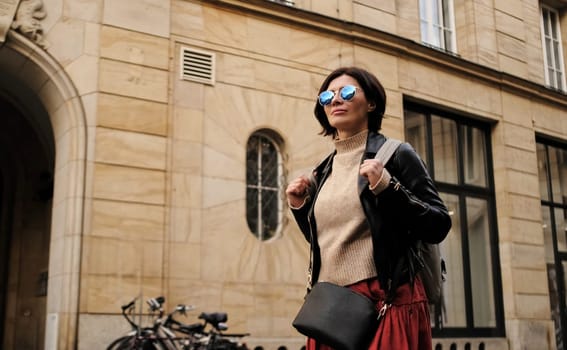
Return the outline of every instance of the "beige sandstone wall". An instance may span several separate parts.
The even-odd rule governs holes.
[[[83,238],[80,260],[79,348],[86,349],[109,341],[128,327],[118,314],[120,305],[141,294],[144,298],[164,293],[171,307],[176,303],[195,303],[201,311],[227,310],[231,330],[252,332],[254,342],[277,345],[302,341],[289,325],[304,292],[308,248],[289,216],[281,239],[261,244],[248,231],[245,218],[245,148],[248,135],[260,128],[273,128],[283,137],[287,172],[291,176],[311,167],[331,148],[317,133],[320,129],[312,116],[314,94],[325,75],[339,65],[360,64],[378,75],[387,90],[389,101],[383,131],[394,137],[403,137],[403,95],[408,95],[495,122],[492,138],[505,311],[510,349],[520,349],[522,344],[547,342],[553,326],[550,320],[541,231],[534,132],[565,139],[567,132],[564,103],[553,103],[548,99],[537,100],[499,87],[498,77],[490,72],[480,78],[418,58],[424,53],[406,55],[403,47],[398,51],[280,21],[273,17],[261,17],[201,1],[177,0],[124,0],[88,1],[54,0],[49,3],[46,33],[50,53],[73,80],[83,104],[86,117],[87,160]],[[481,1],[454,1],[459,21],[457,45],[461,59],[541,84],[543,77],[538,8],[533,1],[494,1],[494,8]],[[417,1],[326,1],[304,0],[295,2],[300,8],[360,24],[419,42]],[[179,80],[180,47],[193,47],[216,54],[216,82],[214,86]],[[50,258],[66,265],[62,255]]]

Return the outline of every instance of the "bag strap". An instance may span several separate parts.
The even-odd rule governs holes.
[[[379,160],[385,165],[389,160],[398,147],[402,142],[402,141],[396,139],[390,138],[388,138],[381,147],[380,147],[375,156],[375,159]]]
[[[384,304],[379,313],[380,317],[384,315],[386,311],[391,305],[395,296],[395,292],[400,283],[402,272],[402,258],[396,264],[392,278],[389,282],[388,288],[384,302]],[[384,143],[378,150],[374,158],[378,160],[385,166],[391,157],[402,142],[402,141],[392,138],[388,138]]]

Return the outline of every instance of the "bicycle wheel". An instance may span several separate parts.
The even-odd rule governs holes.
[[[135,335],[130,335],[128,336],[123,336],[117,339],[110,344],[106,349],[109,350],[124,350],[135,349],[135,345],[136,337]]]
[[[167,342],[161,339],[144,339],[139,349],[144,350],[174,350],[178,348],[175,344]]]

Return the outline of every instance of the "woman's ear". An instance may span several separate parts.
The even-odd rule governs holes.
[[[369,103],[368,106],[368,112],[374,111],[376,107],[376,104],[374,103]]]

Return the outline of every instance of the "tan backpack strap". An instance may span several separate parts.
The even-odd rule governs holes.
[[[390,138],[389,137],[379,149],[375,156],[375,159],[380,160],[384,166],[387,163],[395,151],[402,142],[402,141],[396,139]]]

